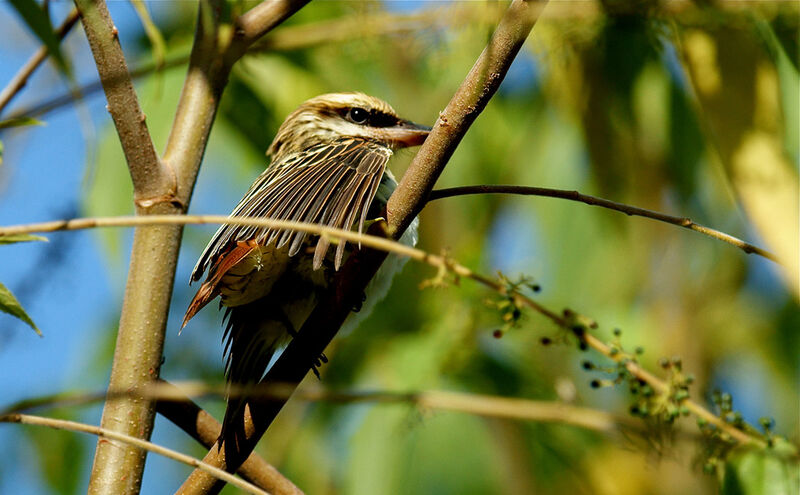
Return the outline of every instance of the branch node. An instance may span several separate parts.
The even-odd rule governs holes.
[[[176,195],[174,191],[169,192],[169,193],[157,196],[147,198],[135,199],[134,202],[137,207],[145,209],[151,208],[156,205],[159,204],[167,203],[180,210],[185,211],[186,206]]]

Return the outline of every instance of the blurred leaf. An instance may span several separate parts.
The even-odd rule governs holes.
[[[676,84],[672,82],[669,96],[670,128],[670,140],[672,144],[668,149],[666,164],[668,172],[678,191],[685,201],[693,197],[696,191],[698,170],[700,170],[700,163],[705,151],[705,141],[694,110],[691,106],[691,102],[687,94]]]
[[[796,449],[786,442],[777,439],[775,447],[766,449],[743,449],[733,452],[726,463],[721,493],[726,495],[793,495],[800,484],[800,466],[798,462]]]
[[[91,441],[91,437],[84,437],[74,432],[35,427],[25,429],[25,433],[35,450],[38,469],[43,479],[53,494],[68,495],[77,493],[82,479],[83,468],[87,459],[87,441]]]
[[[15,127],[28,126],[35,125],[42,126],[46,123],[31,117],[16,117],[18,118],[7,119],[9,120],[0,121],[0,129]]]
[[[711,142],[716,146],[729,181],[733,186],[748,216],[768,245],[781,260],[784,278],[787,284],[796,294],[800,294],[798,243],[800,223],[797,206],[800,189],[798,185],[798,170],[786,152],[784,123],[781,118],[781,85],[777,68],[763,44],[764,29],[760,32],[761,40],[755,31],[720,27],[706,30],[693,29],[682,32],[684,57],[703,117],[711,133]]]
[[[3,155],[4,147],[2,141],[0,141],[0,165],[2,165],[3,161]]]
[[[56,61],[60,69],[64,72],[68,72],[66,63],[60,49],[60,42],[53,29],[48,15],[45,9],[33,0],[10,0],[11,4],[23,19],[25,23],[28,27],[48,49],[49,53]]]
[[[133,189],[123,153],[116,133],[112,127],[107,126],[100,140],[96,154],[96,160],[99,165],[95,170],[87,192],[83,196],[83,214],[87,216],[111,216],[132,214],[133,210],[133,204],[132,199]],[[122,238],[125,233],[123,229],[99,229],[94,233],[101,239],[104,249],[104,253],[115,263],[122,263]]]
[[[33,328],[40,337],[42,333],[27,314],[10,290],[0,283],[0,311],[7,313],[23,321]]]
[[[138,16],[148,38],[152,46],[154,63],[157,70],[163,68],[165,60],[166,46],[162,33],[155,24],[152,19],[145,3],[141,0],[130,0]]]
[[[27,234],[15,234],[11,235],[0,235],[0,245],[5,244],[11,244],[15,243],[24,242],[39,241],[48,242],[47,238],[42,236]]]

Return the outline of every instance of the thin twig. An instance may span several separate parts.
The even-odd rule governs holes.
[[[0,236],[28,233],[40,233],[110,227],[138,227],[171,225],[216,224],[238,225],[290,230],[331,237],[365,245],[373,248],[408,256],[414,255],[414,249],[386,238],[309,223],[250,217],[234,217],[219,215],[149,215],[145,216],[127,216],[82,218],[0,227]]]
[[[465,186],[442,189],[432,191],[428,201],[458,196],[482,194],[508,194],[525,195],[560,198],[618,211],[630,216],[638,216],[656,220],[692,230],[732,245],[749,254],[756,254],[777,263],[779,261],[773,253],[728,234],[696,223],[691,218],[668,215],[663,213],[584,194],[574,190],[567,190],[539,187],[508,185],[477,185],[475,186]]]
[[[219,425],[216,421],[216,432],[198,432],[195,423],[198,413],[207,414],[190,401],[189,397],[236,397],[245,394],[249,397],[268,399],[288,399],[291,395],[294,400],[312,402],[327,402],[343,404],[374,403],[391,403],[411,404],[422,409],[453,411],[479,416],[551,423],[559,423],[602,432],[613,432],[621,426],[627,429],[642,429],[642,423],[634,418],[616,415],[598,410],[555,401],[546,401],[437,390],[402,392],[379,390],[332,390],[318,386],[304,387],[295,392],[292,384],[261,384],[254,387],[237,387],[229,385],[210,385],[200,382],[166,382],[161,380],[146,387],[136,394],[159,401],[159,411],[163,411],[162,404],[179,407],[189,406],[191,413],[182,415],[185,420],[175,421],[175,414],[164,415],[201,443],[210,448],[219,433]],[[34,408],[72,406],[131,396],[131,391],[62,394],[24,401],[6,408],[0,415],[25,413]],[[214,439],[209,443],[207,437],[214,433]],[[238,473],[247,478],[241,469]]]
[[[517,304],[526,306],[541,314],[560,327],[572,331],[572,324],[566,317],[541,305],[532,299],[517,292],[509,293],[507,286],[492,278],[479,274],[447,257],[433,254],[381,237],[317,225],[267,219],[215,216],[176,216],[114,217],[68,220],[16,226],[0,227],[0,235],[49,232],[61,230],[73,230],[97,227],[126,226],[169,223],[191,224],[220,223],[294,230],[341,239],[371,248],[406,256],[412,259],[453,273],[458,276],[471,279],[504,295],[511,295]],[[590,347],[616,362],[626,361],[625,367],[632,375],[648,384],[657,392],[663,393],[669,390],[668,384],[622,354],[612,351],[611,347],[590,333],[584,332],[577,336]],[[763,441],[751,436],[727,423],[694,401],[686,400],[680,403],[692,412],[727,433],[738,442],[761,445]]]
[[[192,457],[145,440],[100,427],[77,422],[25,414],[10,414],[0,416],[0,422],[43,426],[55,429],[86,433],[128,444],[142,450],[152,452],[204,471],[218,479],[222,480],[250,493],[258,495],[269,495],[269,493],[246,481],[239,479],[227,472]]]
[[[50,52],[46,46],[40,47],[12,78],[0,93],[0,115],[10,102],[26,85],[30,77],[48,56]],[[73,9],[55,32],[56,36],[59,41],[63,40],[75,24],[79,18],[79,14],[77,9]]]

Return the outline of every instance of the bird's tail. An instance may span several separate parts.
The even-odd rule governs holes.
[[[245,423],[244,419],[246,406],[259,397],[253,395],[253,389],[263,378],[276,352],[286,345],[294,331],[279,308],[271,308],[267,297],[245,305],[227,308],[225,316],[227,321],[224,335],[226,362],[225,368],[228,385],[227,406],[220,436],[220,443],[225,442],[227,459],[238,458],[244,444],[245,437]]]

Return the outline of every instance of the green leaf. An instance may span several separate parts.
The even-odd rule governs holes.
[[[42,126],[46,124],[44,122],[30,117],[16,117],[18,118],[7,119],[9,120],[0,121],[0,129],[25,126],[37,125]]]
[[[39,241],[48,242],[48,239],[46,237],[28,234],[14,234],[10,235],[0,235],[0,245],[7,244],[11,244],[15,243],[24,242]]]
[[[72,432],[40,428],[25,428],[23,433],[27,439],[26,446],[32,447],[37,461],[31,467],[34,471],[38,470],[41,479],[50,489],[47,493],[62,495],[71,495],[79,492],[79,488],[82,482],[81,473],[85,470],[87,461],[92,458],[86,455],[87,449],[87,443],[85,438]],[[76,420],[80,421],[80,416],[73,410],[56,409],[47,412],[55,417]],[[68,457],[72,462],[64,462]]]
[[[2,161],[3,153],[4,149],[2,141],[0,141],[0,165],[2,165]]]
[[[48,15],[45,9],[33,0],[10,0],[11,4],[20,15],[28,27],[48,49],[49,53],[56,61],[60,69],[64,72],[68,72],[66,63],[60,49],[60,42],[53,29]]]
[[[795,448],[781,439],[776,439],[775,447],[763,449],[756,448],[738,449],[731,453],[726,463],[721,493],[725,495],[793,495],[800,479],[800,466]]]
[[[7,313],[23,321],[33,328],[40,337],[42,333],[27,314],[10,290],[0,283],[0,311]]]

